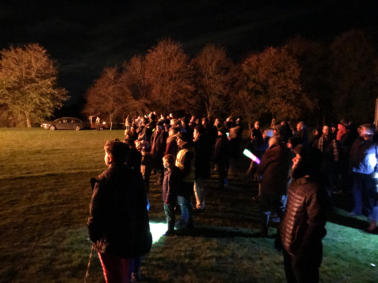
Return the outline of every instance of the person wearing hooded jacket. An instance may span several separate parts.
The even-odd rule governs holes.
[[[106,282],[129,282],[129,260],[143,255],[149,252],[152,244],[152,237],[150,232],[147,208],[147,197],[145,191],[143,180],[139,171],[129,168],[126,164],[128,153],[128,146],[120,141],[107,141],[104,146],[105,154],[104,161],[108,168],[95,179],[91,178],[91,183],[93,191],[89,207],[88,228],[89,236],[98,254],[103,269],[104,277]]]

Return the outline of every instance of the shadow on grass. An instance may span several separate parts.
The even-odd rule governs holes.
[[[260,233],[255,230],[251,230],[236,228],[226,227],[196,226],[192,229],[188,229],[178,230],[176,232],[177,235],[197,237],[212,238],[232,238],[236,237],[253,238],[258,238],[262,237]],[[275,238],[275,234],[270,234],[264,238]]]
[[[344,193],[337,195],[333,196],[334,207],[330,213],[328,217],[328,221],[337,224],[357,229],[364,230],[367,226],[368,220],[366,216],[353,216],[349,215],[349,211],[353,210],[353,199],[352,195],[349,191],[348,193]]]
[[[345,213],[340,209],[335,209],[329,216],[328,221],[337,224],[357,229],[364,230],[367,226],[367,218],[363,219],[362,220],[363,216],[360,216],[356,217],[350,216]]]

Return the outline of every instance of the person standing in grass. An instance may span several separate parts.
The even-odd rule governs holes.
[[[194,127],[193,133],[194,155],[194,168],[195,174],[194,185],[193,189],[196,202],[195,211],[203,211],[205,208],[205,180],[210,177],[210,170],[211,148],[211,144],[209,140],[209,135],[202,126],[198,125]]]
[[[282,196],[286,194],[287,187],[289,179],[290,159],[290,152],[285,145],[281,143],[279,137],[274,136],[269,139],[268,148],[263,155],[257,171],[261,185],[261,199],[260,203],[261,217],[261,228],[260,232],[261,236],[267,236],[270,223],[273,216],[278,217],[282,217],[281,202]]]
[[[312,148],[308,149],[302,145],[298,145],[293,149],[296,155],[293,159],[292,174],[292,181],[288,189],[288,198],[286,212],[281,223],[280,232],[281,240],[283,248],[284,266],[287,282],[292,283],[310,283],[319,281],[319,269],[322,259],[322,239],[326,234],[325,226],[328,207],[327,194],[326,190],[320,186],[319,180],[321,161],[321,154],[318,149]]]
[[[152,244],[152,237],[150,232],[148,215],[146,206],[147,204],[147,199],[142,178],[139,171],[130,169],[126,164],[129,149],[127,145],[119,141],[107,141],[104,146],[105,154],[104,161],[108,168],[95,179],[91,179],[93,191],[89,207],[88,228],[89,236],[98,254],[103,269],[104,277],[106,282],[129,282],[129,260],[143,255],[149,252]]]
[[[229,150],[229,142],[226,136],[225,131],[225,130],[221,124],[217,127],[217,135],[214,148],[213,155],[213,162],[215,167],[218,172],[218,188],[223,191],[225,183],[226,184],[228,184],[227,175],[228,170]]]
[[[373,176],[377,168],[378,160],[378,148],[377,144],[374,140],[374,127],[369,124],[364,124],[359,127],[359,137],[354,142],[351,148],[350,154],[350,158],[353,181],[352,189],[354,202],[354,207],[350,214],[352,216],[356,216],[364,214],[368,216],[371,215],[373,207],[375,206],[376,185]]]
[[[174,234],[175,218],[175,208],[177,204],[177,191],[180,185],[180,173],[179,169],[175,165],[175,156],[171,154],[168,154],[163,157],[164,175],[162,186],[162,196],[163,206],[168,226],[168,228],[165,234],[167,236]]]
[[[177,138],[177,142],[180,149],[177,155],[175,165],[179,168],[181,176],[180,187],[177,193],[178,197],[177,198],[181,211],[181,219],[179,224],[179,228],[184,229],[189,229],[193,228],[192,210],[191,197],[193,195],[194,175],[194,153],[192,148],[191,141],[188,135],[183,133],[180,133]]]

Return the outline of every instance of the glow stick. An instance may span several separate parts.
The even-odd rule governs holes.
[[[260,164],[260,159],[256,156],[250,151],[248,149],[244,149],[243,154],[247,157],[249,158],[257,164]]]

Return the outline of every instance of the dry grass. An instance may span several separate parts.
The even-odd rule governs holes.
[[[83,131],[79,132],[61,131],[51,132],[38,129],[28,130],[10,130],[0,129],[0,228],[2,239],[0,246],[0,282],[79,282],[83,280],[86,269],[90,247],[85,223],[90,195],[89,178],[103,171],[103,142],[109,138],[122,137],[122,131]],[[252,185],[247,186],[234,181],[227,190],[219,191],[215,188],[215,183],[212,178],[208,183],[207,207],[204,213],[195,215],[195,230],[189,234],[161,238],[143,260],[142,272],[145,282],[284,282],[282,255],[273,248],[273,238],[258,238],[253,235],[258,226],[258,205],[250,199],[256,189]],[[349,219],[343,210],[339,209],[332,216],[327,226],[328,233],[324,240],[324,258],[321,270],[321,282],[376,282],[378,271],[371,263],[378,265],[378,237],[363,232],[360,228],[367,223],[365,219]],[[160,199],[160,186],[153,185],[149,193],[151,204],[150,221],[163,222],[164,216]],[[90,271],[89,282],[103,282],[98,258],[94,257]],[[276,229],[270,229],[270,235],[274,234]]]

